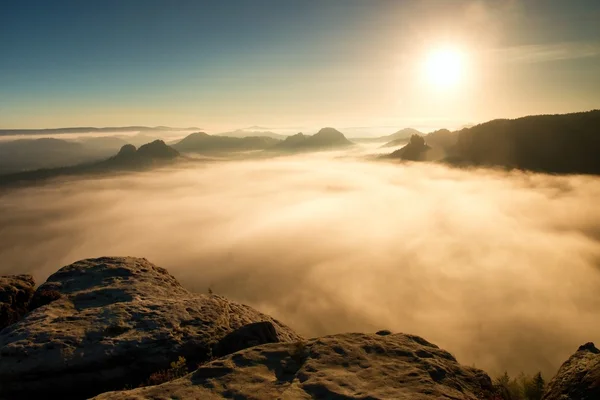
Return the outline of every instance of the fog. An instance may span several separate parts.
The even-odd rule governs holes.
[[[367,162],[351,156],[325,153],[272,159],[187,164],[145,173],[53,182],[42,186],[0,191],[0,273],[32,273],[39,283],[62,266],[86,257],[129,255],[143,257],[167,269],[190,290],[206,293],[208,289],[272,315],[306,336],[385,329],[420,335],[453,353],[462,363],[482,368],[493,374],[503,371],[543,372],[548,378],[583,342],[600,340],[600,178],[578,176],[554,176],[514,172],[451,169],[440,165]]]

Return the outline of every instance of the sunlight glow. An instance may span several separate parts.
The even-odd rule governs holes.
[[[427,56],[424,67],[425,76],[429,84],[437,88],[447,88],[456,86],[462,80],[464,73],[464,55],[458,50],[450,48],[441,48],[433,51]]]

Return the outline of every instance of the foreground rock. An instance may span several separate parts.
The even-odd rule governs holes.
[[[18,275],[14,276],[0,276],[0,331],[7,326],[16,322],[20,319],[27,313],[29,304],[33,296],[34,292],[35,281],[31,275]]]
[[[219,296],[193,294],[184,289],[167,271],[139,258],[99,258],[80,261],[61,269],[40,286],[39,307],[27,314],[25,318],[3,330],[0,335],[0,398],[85,398],[107,391],[137,386],[155,371],[167,368],[171,362],[183,355],[191,368],[211,358],[214,348],[222,351],[232,344],[231,339],[224,346],[219,343],[229,334],[250,323],[269,321],[275,333],[268,337],[268,341],[296,341],[301,338],[287,327],[250,307],[231,302]],[[234,346],[243,345],[243,341],[234,341]],[[260,342],[261,335],[255,337]]]
[[[183,399],[220,399],[229,398],[252,399],[434,399],[492,399],[492,384],[489,376],[480,370],[459,365],[451,354],[418,337],[404,334],[390,334],[386,331],[384,335],[370,334],[339,334],[302,342],[269,344],[247,349],[211,362],[182,378],[156,386],[118,392],[106,393],[94,398],[98,400]]]
[[[543,398],[545,400],[589,400],[600,399],[600,350],[595,347],[593,343],[588,343],[579,347],[578,351],[571,356],[560,368],[557,374],[551,381]]]

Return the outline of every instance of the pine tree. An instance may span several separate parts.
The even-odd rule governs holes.
[[[544,393],[545,383],[540,371],[532,378],[532,379],[528,381],[525,387],[525,393],[527,400],[541,400]]]

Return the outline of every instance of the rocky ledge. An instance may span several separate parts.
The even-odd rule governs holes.
[[[280,343],[263,345],[241,351],[206,364],[184,377],[161,385],[127,391],[106,393],[94,398],[98,400],[171,399],[400,399],[424,400],[429,399],[452,399],[471,400],[492,398],[492,381],[483,371],[469,367],[461,366],[451,354],[417,336],[402,334],[381,335],[352,333],[328,336],[295,343]]]
[[[0,276],[0,330],[16,322],[24,316],[28,312],[29,305],[34,293],[35,281],[31,275],[18,275],[14,276]]]
[[[282,323],[249,307],[212,294],[206,295],[189,293],[166,270],[140,258],[106,257],[79,261],[60,269],[34,292],[33,278],[29,276],[0,277],[0,308],[6,327],[0,331],[0,399],[43,398],[79,399],[87,398],[112,399],[305,399],[504,399],[496,394],[490,378],[484,371],[462,365],[448,352],[417,336],[381,331],[374,334],[347,333],[306,340]],[[544,400],[583,400],[600,399],[600,351],[591,342],[582,346],[560,369],[548,386]]]
[[[194,367],[213,358],[213,348],[219,355],[231,349],[239,350],[245,342],[232,342],[231,333],[249,324],[266,321],[274,328],[270,335],[258,335],[250,345],[274,341],[296,341],[302,339],[288,327],[248,306],[232,302],[220,296],[188,293],[165,269],[155,266],[143,258],[103,258],[83,260],[62,268],[37,289],[40,306],[27,314],[24,318],[0,331],[0,397],[9,398],[53,397],[60,398],[86,398],[109,390],[122,389],[128,385],[137,386],[154,372],[168,367],[171,362],[182,356]],[[226,338],[224,345],[219,342]]]

